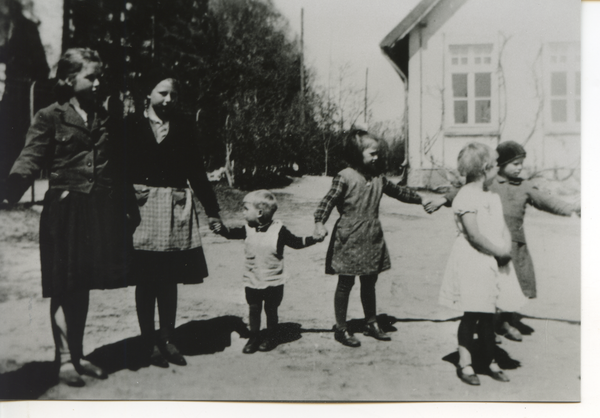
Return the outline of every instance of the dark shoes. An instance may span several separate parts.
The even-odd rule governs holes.
[[[259,342],[258,337],[254,336],[249,338],[249,340],[244,347],[242,352],[245,354],[251,354],[256,352],[259,348]]]
[[[466,366],[461,368],[459,367],[457,371],[458,377],[464,382],[470,385],[476,386],[480,386],[480,381],[478,377],[475,373],[471,374],[466,374],[464,373],[464,369],[471,366],[472,365],[468,365]]]
[[[505,323],[502,324],[501,331],[502,329],[503,334],[507,339],[518,342],[521,342],[523,338],[522,335],[518,329],[509,324],[505,322]]]
[[[61,365],[60,367],[58,375],[59,382],[67,385],[73,387],[82,387],[86,385],[84,381],[71,362]]]
[[[335,340],[346,346],[355,348],[361,346],[361,344],[347,329],[339,330],[334,325],[334,336]]]
[[[149,363],[154,366],[162,368],[168,368],[169,366],[168,362],[162,354],[158,347],[159,346],[154,345],[149,359]]]
[[[161,353],[167,361],[171,363],[176,365],[183,366],[187,365],[185,358],[181,355],[176,346],[169,342],[159,344],[159,349]]]
[[[363,333],[366,336],[370,336],[378,340],[383,341],[391,341],[391,337],[380,329],[379,325],[375,321],[374,323],[370,323],[365,326],[365,329]]]
[[[266,337],[261,343],[258,348],[258,351],[265,352],[271,351],[272,350],[278,345],[276,341],[271,337]]]
[[[501,371],[491,371],[490,369],[489,375],[495,380],[502,382],[508,382],[510,381],[508,377],[500,370]]]

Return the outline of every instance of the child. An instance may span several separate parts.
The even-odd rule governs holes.
[[[487,190],[497,174],[496,153],[484,144],[472,143],[461,149],[458,158],[458,170],[466,179],[466,185],[461,188],[453,202],[454,217],[458,230],[458,236],[453,246],[446,268],[440,293],[440,303],[446,306],[464,311],[458,330],[458,351],[460,356],[458,374],[460,379],[471,385],[479,385],[480,382],[471,365],[471,357],[473,346],[473,336],[476,330],[483,350],[483,364],[489,367],[489,374],[496,380],[503,382],[509,381],[494,360],[495,340],[493,322],[493,318],[500,292],[500,280],[499,264],[505,269],[509,269],[511,239],[503,218],[502,207],[499,196]],[[507,285],[511,279],[502,277]],[[515,286],[517,280],[512,280]]]
[[[312,237],[298,237],[293,234],[278,220],[273,220],[273,216],[277,208],[277,201],[274,195],[266,190],[257,190],[246,195],[243,202],[243,215],[247,225],[242,227],[230,228],[220,224],[215,226],[214,231],[229,239],[245,239],[245,254],[244,277],[246,299],[249,306],[250,339],[243,349],[243,353],[250,354],[258,351],[269,351],[276,347],[276,342],[274,332],[278,324],[278,309],[283,297],[283,288],[286,278],[283,269],[283,255],[284,247],[288,246],[295,249],[300,249],[313,245],[318,241]],[[260,342],[259,334],[263,301],[267,322],[267,333],[265,338]]]
[[[520,178],[526,153],[521,145],[513,141],[504,141],[497,146],[499,173],[490,186],[490,191],[498,194],[502,203],[505,221],[511,234],[512,240],[511,255],[522,292],[527,298],[536,298],[537,294],[535,277],[532,260],[527,247],[523,225],[527,203],[541,210],[563,216],[570,216],[574,212],[580,214],[580,205],[566,203],[538,189],[531,181]],[[518,322],[518,318],[515,312],[502,312],[499,319],[500,331],[505,337],[514,341],[522,341],[522,336],[520,332],[515,326]],[[458,191],[454,190],[445,196],[442,202],[446,204],[450,203]],[[441,205],[436,205],[428,211],[435,211]]]
[[[328,234],[324,224],[329,217],[334,206],[338,209],[340,216],[334,227],[326,259],[326,273],[339,275],[338,282],[334,298],[334,306],[336,321],[334,338],[342,344],[351,347],[359,347],[360,343],[348,329],[346,319],[349,296],[355,280],[355,276],[360,276],[361,286],[361,297],[366,323],[364,334],[383,341],[390,341],[391,337],[381,330],[376,320],[376,300],[375,285],[380,272],[390,269],[390,261],[378,215],[381,197],[384,193],[400,201],[418,204],[422,203],[422,197],[411,189],[398,186],[390,182],[382,174],[385,169],[385,142],[363,130],[351,130],[346,139],[344,154],[349,167],[341,171],[333,180],[331,189],[323,199],[315,213],[315,231],[313,236],[320,240]]]
[[[57,102],[37,113],[27,134],[26,145],[13,166],[7,181],[6,197],[9,203],[16,203],[44,167],[49,171],[49,189],[45,195],[40,224],[40,244],[43,297],[50,297],[52,331],[56,347],[56,355],[60,381],[72,386],[84,386],[83,374],[98,378],[107,378],[107,372],[83,359],[83,338],[89,303],[89,290],[126,287],[129,270],[129,261],[133,250],[131,233],[139,223],[139,216],[133,188],[125,184],[125,168],[122,143],[115,135],[118,128],[99,105],[99,91],[102,63],[97,52],[84,48],[74,48],[66,51],[57,65]]]

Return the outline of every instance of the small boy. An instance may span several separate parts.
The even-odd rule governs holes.
[[[513,141],[504,141],[497,146],[499,172],[494,181],[490,186],[490,191],[498,194],[502,202],[504,217],[512,238],[511,256],[523,294],[527,297],[532,299],[537,297],[536,283],[532,260],[528,250],[523,227],[527,203],[540,210],[563,216],[570,216],[574,213],[580,215],[581,209],[579,204],[570,204],[554,197],[542,191],[530,181],[519,177],[522,170],[526,152],[521,145]],[[519,322],[516,313],[502,312],[500,316],[500,331],[509,339],[516,341],[522,341],[522,336],[519,330],[513,326]],[[436,210],[443,204],[450,205],[458,190],[452,190],[440,201],[425,209],[430,213]]]
[[[277,201],[274,195],[266,190],[257,190],[246,195],[243,201],[243,216],[248,225],[232,228],[219,224],[213,230],[228,239],[245,239],[245,261],[243,278],[245,285],[245,293],[247,302],[249,306],[249,325],[251,334],[248,342],[243,349],[243,353],[250,354],[258,351],[270,351],[278,345],[273,335],[278,323],[278,309],[283,297],[283,286],[286,280],[283,268],[283,257],[284,247],[288,246],[295,249],[299,249],[314,245],[318,241],[311,236],[307,237],[298,237],[293,234],[278,220],[273,220],[273,216],[277,209]],[[259,339],[261,316],[263,300],[267,323],[267,329],[266,336],[262,342]]]

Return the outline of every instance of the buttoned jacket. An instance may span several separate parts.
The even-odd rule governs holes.
[[[23,185],[20,189],[26,188],[39,174],[40,170],[44,168],[48,169],[50,187],[85,193],[90,193],[94,187],[114,187],[120,173],[124,170],[120,138],[108,134],[110,121],[107,113],[101,110],[96,113],[91,127],[87,126],[83,119],[68,102],[61,103],[55,103],[37,113],[27,134],[25,146],[12,168],[10,177],[19,176]],[[21,196],[26,190],[11,190],[14,199],[15,195]]]

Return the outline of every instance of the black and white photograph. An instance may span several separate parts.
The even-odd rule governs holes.
[[[291,402],[328,403],[419,402],[546,403],[581,405],[583,376],[582,299],[590,289],[582,278],[582,237],[588,205],[582,214],[582,115],[593,115],[581,104],[585,7],[575,0],[0,0],[0,400]]]

